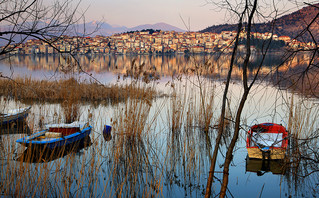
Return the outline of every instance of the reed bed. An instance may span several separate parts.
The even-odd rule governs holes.
[[[33,80],[30,78],[18,78],[13,80],[11,79],[0,79],[0,96],[16,99],[16,100],[48,102],[59,102],[64,101],[67,95],[73,95],[79,98],[80,101],[103,102],[120,102],[131,96],[138,96],[145,91],[137,87],[133,87],[129,85],[105,85],[99,84],[95,82],[90,83],[86,82],[80,82],[73,78],[70,78],[66,80],[49,81],[47,80]],[[148,94],[155,98],[156,93],[153,89],[148,89]],[[139,92],[140,94],[134,94]]]
[[[168,110],[168,122],[170,127],[170,131],[174,134],[175,133],[180,133],[180,132],[182,129],[183,122],[184,120],[185,106],[187,103],[187,93],[186,89],[182,91],[180,92],[182,93],[177,93],[176,89],[173,86],[173,90],[171,94],[170,101],[170,107]]]
[[[206,170],[209,169],[209,165],[206,160],[209,155],[210,157],[212,142],[212,134],[216,132],[213,130],[216,124],[215,111],[215,92],[213,84],[210,81],[194,77],[196,78],[187,78],[185,83],[176,82],[171,85],[171,96],[169,99],[169,106],[167,116],[169,129],[166,143],[165,172],[165,183],[172,188],[176,186],[185,190],[185,196],[203,196],[201,194],[204,190],[203,182],[205,179]]]
[[[118,105],[118,109],[113,114],[113,131],[117,131],[110,147],[112,162],[109,176],[104,176],[110,183],[101,182],[102,160],[100,153],[102,149],[93,144],[90,150],[90,155],[79,157],[70,153],[65,158],[63,152],[52,151],[49,157],[59,155],[58,159],[52,161],[42,161],[48,154],[33,150],[26,151],[20,146],[11,141],[4,144],[5,150],[2,160],[0,176],[1,180],[0,187],[3,195],[19,197],[23,196],[38,197],[96,197],[102,192],[102,196],[124,195],[128,196],[135,195],[147,197],[159,194],[161,185],[158,169],[153,167],[156,161],[152,165],[149,156],[152,148],[149,148],[151,140],[148,136],[152,123],[146,125],[150,109],[156,92],[151,88],[143,83],[139,84],[135,81],[127,85],[106,87],[95,83],[89,84],[81,83],[72,78],[67,80],[53,81],[35,81],[27,79],[2,80],[0,84],[2,84],[1,95],[18,100],[22,100],[59,102],[60,110],[52,112],[42,108],[42,103],[37,103],[39,110],[38,115],[28,115],[33,128],[37,124],[41,127],[42,123],[47,123],[53,120],[60,122],[71,122],[83,118],[81,110],[81,101],[103,101],[108,100]],[[24,153],[17,161],[11,161],[17,153]],[[88,112],[88,120],[95,116]],[[129,190],[122,190],[123,186]],[[14,178],[11,183],[9,178]]]
[[[153,140],[155,139],[153,130],[156,116],[152,119],[150,117],[150,110],[152,106],[152,95],[144,88],[145,92],[141,94],[137,92],[135,97],[130,98],[123,103],[117,105],[114,109],[112,120],[112,124],[114,133],[109,150],[109,155],[112,160],[109,166],[111,171],[110,180],[112,181],[111,190],[112,194],[118,197],[153,197],[160,196],[162,185],[160,173],[161,172],[158,168],[158,161],[153,157],[155,150]],[[140,84],[131,83],[132,86],[140,86]]]
[[[319,135],[319,134],[316,130],[318,128],[317,123],[316,121],[319,115],[319,110],[317,104],[313,104],[310,100],[308,103],[306,98],[295,99],[293,95],[292,94],[291,99],[289,106],[288,128],[288,130],[294,137],[304,139],[313,135]],[[318,134],[313,134],[314,132]]]
[[[183,191],[185,196],[202,196],[205,186],[210,154],[215,132],[214,127],[219,123],[215,111],[215,91],[210,89],[212,85],[208,83],[200,98],[196,86],[192,87],[192,83],[177,88],[171,92],[172,97],[160,98],[166,106],[155,106],[152,94],[144,84],[133,82],[127,86],[131,89],[130,96],[122,102],[113,105],[110,112],[100,109],[93,105],[87,105],[97,110],[91,111],[93,120],[98,118],[105,120],[105,115],[111,115],[112,139],[105,144],[97,144],[102,137],[97,133],[91,134],[92,140],[92,145],[84,148],[80,157],[74,152],[51,161],[29,163],[24,160],[18,161],[9,161],[14,157],[15,149],[9,146],[15,143],[8,143],[6,153],[10,153],[5,159],[1,171],[2,186],[0,190],[5,189],[3,195],[39,197],[167,197],[166,189],[178,189]],[[40,115],[35,117],[33,122],[37,123],[39,119],[44,118],[44,123],[48,121],[47,117],[60,113],[64,114],[64,104],[56,104],[59,108],[49,111],[41,103],[34,106],[41,106]],[[73,104],[80,102],[76,94],[69,94],[62,99]],[[166,114],[167,120],[160,120],[159,114],[162,109],[168,110],[161,114]],[[159,122],[166,126],[159,130],[155,129]],[[13,182],[4,183],[10,178],[14,178]],[[30,160],[34,155],[34,150],[30,155]],[[156,145],[160,141],[165,144]],[[43,156],[48,154],[38,152]],[[144,90],[135,92],[131,90]],[[61,117],[59,114],[53,117]],[[56,118],[62,122],[66,121]],[[209,119],[210,123],[204,120]],[[205,111],[208,115],[203,115]],[[162,135],[157,135],[157,131]]]
[[[315,174],[319,170],[318,161],[319,163],[319,158],[318,154],[319,150],[319,145],[318,141],[319,135],[317,120],[319,113],[318,105],[306,98],[292,95],[288,104],[287,104],[289,112],[288,119],[288,130],[290,135],[289,144],[289,148],[287,152],[287,156],[285,165],[283,168],[287,169],[286,180],[291,183],[296,193],[303,190],[307,189],[311,189],[314,184],[318,182],[317,177],[310,177],[310,175]]]
[[[170,107],[168,110],[168,122],[171,129],[174,132],[182,129],[186,130],[190,127],[196,127],[205,132],[209,132],[209,130],[214,128],[216,124],[216,119],[214,118],[214,114],[216,111],[216,107],[214,99],[216,94],[213,83],[208,80],[198,79],[187,79],[186,84],[172,83],[171,87],[172,91],[170,95]]]
[[[94,124],[93,128],[102,128],[107,115],[111,117],[112,137],[104,137],[107,142],[103,142],[101,132],[95,129],[90,144],[80,150],[75,149],[70,152],[61,151],[45,152],[25,149],[17,146],[14,142],[3,137],[0,141],[1,150],[0,191],[4,196],[21,197],[158,197],[174,196],[175,191],[170,194],[170,189],[183,191],[185,197],[196,196],[201,196],[205,189],[207,174],[210,159],[219,121],[216,102],[217,94],[213,83],[199,78],[187,79],[185,84],[178,82],[171,84],[170,97],[159,98],[164,104],[154,103],[156,93],[152,87],[141,82],[138,78],[150,77],[140,71],[135,65],[127,76],[133,77],[131,83],[120,86],[107,86],[94,83],[79,82],[74,79],[55,81],[34,81],[30,79],[20,79],[0,81],[1,96],[17,99],[38,101],[41,95],[41,101],[56,101],[60,104],[53,104],[58,107],[52,111],[52,107],[37,103],[33,106],[39,106],[39,115],[29,114],[28,125],[34,128],[37,123],[46,123],[51,121],[62,122],[69,122],[83,118],[96,122],[99,118],[104,121]],[[290,113],[289,130],[301,138],[305,130],[313,131],[317,127],[314,123],[317,116],[317,111],[315,107],[304,110],[301,102],[291,102]],[[225,131],[221,147],[227,147],[232,132],[231,114],[231,110],[227,109]],[[83,113],[82,101],[106,101],[113,101],[111,108],[103,109],[93,103],[88,104],[88,109],[94,108],[96,110]],[[158,123],[162,128],[158,129]],[[316,146],[308,144],[306,148],[310,146]]]
[[[199,127],[205,132],[209,132],[209,131],[212,127],[212,123],[215,110],[214,101],[215,92],[214,91],[214,87],[212,86],[208,86],[210,87],[204,86],[206,87],[202,87],[201,92],[201,97],[199,98],[201,106],[200,104],[197,115],[198,119],[197,117]]]

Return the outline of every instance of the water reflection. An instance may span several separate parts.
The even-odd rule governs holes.
[[[9,124],[3,125],[1,125],[0,130],[0,135],[17,134],[31,134],[31,131],[29,127],[26,123],[26,120],[18,120],[20,121],[13,122]]]
[[[208,75],[213,76],[226,77],[230,63],[230,55],[195,55],[191,56],[185,55],[169,55],[165,56],[147,55],[96,55],[92,56],[78,55],[77,60],[83,69],[89,73],[93,72],[97,74],[106,73],[112,73],[116,75],[121,74],[126,74],[127,70],[131,67],[133,60],[138,65],[145,65],[144,70],[155,70],[159,76],[165,77],[175,75],[181,73],[191,73],[196,69],[200,68],[202,75]],[[63,71],[68,71],[68,67],[71,67],[73,64],[69,57],[67,57],[60,55],[54,55],[50,56],[40,55],[21,56],[13,56],[0,62],[4,65],[26,68],[30,71],[48,71],[52,72],[59,71],[63,73]],[[259,74],[266,74],[271,73],[272,68],[279,65],[284,57],[280,54],[269,54],[265,59],[263,67]],[[283,65],[279,69],[280,72],[287,71],[293,68],[306,65],[310,57],[306,54],[300,54],[300,55],[293,57],[292,60]],[[257,56],[251,58],[250,73],[253,74],[257,72],[255,70],[261,61],[262,56]],[[242,73],[240,68],[242,63],[241,59],[239,56],[233,70],[233,76],[240,78]]]
[[[198,87],[184,83],[177,97],[163,97],[150,100],[143,95],[115,105],[80,105],[81,118],[88,119],[85,113],[90,108],[94,122],[94,131],[101,133],[103,129],[105,120],[113,124],[112,135],[104,134],[97,137],[95,132],[91,134],[93,144],[86,147],[85,155],[78,157],[72,157],[72,153],[59,151],[47,153],[23,150],[19,156],[19,161],[12,161],[13,151],[18,150],[15,142],[1,141],[8,150],[1,155],[7,161],[2,161],[0,174],[2,181],[9,181],[13,178],[14,182],[7,182],[5,186],[1,188],[5,195],[30,196],[36,191],[35,195],[46,197],[71,196],[88,197],[104,196],[131,197],[201,197],[206,186],[211,157],[215,143],[221,97],[223,86],[220,82],[207,84],[206,98],[199,98]],[[266,197],[275,196],[303,196],[318,195],[318,144],[315,136],[298,137],[292,145],[288,159],[283,165],[271,162],[253,161],[244,161],[247,154],[245,146],[245,139],[238,141],[231,168],[229,189],[235,197],[243,197],[260,195],[259,183],[266,186],[262,195]],[[248,105],[243,114],[243,123],[251,123],[256,119],[260,121],[273,121],[283,120],[288,123],[288,115],[292,107],[287,107],[287,101],[291,94],[283,93],[270,86],[258,85],[250,96]],[[180,56],[171,57],[141,56],[136,57],[124,56],[116,57],[82,57],[88,64],[87,68],[103,72],[125,73],[126,69],[131,67],[131,61],[136,60],[137,64],[154,65],[157,72],[162,72],[162,76],[169,75],[180,70],[187,61],[194,62],[197,58]],[[229,97],[229,111],[227,117],[229,122],[225,129],[220,147],[213,190],[217,197],[220,185],[218,181],[221,177],[225,151],[232,137],[233,129],[231,122],[240,93],[240,86],[233,83]],[[29,122],[38,123],[41,118],[44,123],[51,122],[56,118],[63,119],[61,104],[32,104],[35,115],[30,117]],[[302,134],[306,131],[313,131],[318,127],[316,119],[301,124],[300,120],[295,119],[290,122],[304,126],[313,125],[313,129],[305,130],[302,126],[299,133]],[[216,63],[216,75],[222,76],[228,69]],[[53,65],[57,64],[48,57],[43,63],[49,62]],[[300,111],[296,111],[296,116],[305,117]],[[317,114],[312,111],[308,115],[317,118]],[[169,93],[173,93],[171,87],[166,87]],[[41,57],[33,63],[37,63],[43,61]],[[84,151],[76,149],[75,153]],[[317,107],[313,106],[309,109],[313,110]],[[254,174],[246,174],[245,170]],[[37,110],[36,105],[42,106]],[[192,84],[199,83],[192,80]],[[38,183],[45,184],[39,187]],[[259,192],[250,192],[257,189]],[[263,176],[259,178],[256,173]],[[62,59],[59,64],[64,64]],[[189,77],[186,81],[191,82]],[[277,174],[266,174],[272,172]],[[13,136],[13,140],[18,139]]]
[[[288,151],[288,158],[286,161],[287,172],[285,176],[288,186],[290,190],[290,193],[298,196],[303,195],[302,192],[309,189],[309,193],[313,195],[312,196],[316,197],[319,192],[318,185],[319,179],[318,175],[319,169],[319,158],[318,154],[319,150],[318,137],[318,131],[314,131],[313,133],[306,138],[301,138],[294,135],[289,142],[291,143],[290,148]]]
[[[285,171],[285,166],[284,161],[280,160],[265,160],[255,159],[251,159],[247,157],[246,160],[246,172],[253,172],[257,174],[257,176],[261,176],[268,172],[270,172],[273,174],[275,174],[284,175],[286,170]]]
[[[161,172],[159,169],[160,164],[158,164],[156,150],[157,152],[157,147],[153,143],[155,138],[151,136],[152,130],[151,126],[154,121],[147,119],[150,113],[151,103],[146,95],[142,96],[138,99],[128,99],[124,104],[120,104],[114,108],[112,129],[114,136],[110,142],[108,156],[112,159],[108,166],[111,182],[109,187],[112,194],[118,197],[147,197],[158,196],[161,188]]]

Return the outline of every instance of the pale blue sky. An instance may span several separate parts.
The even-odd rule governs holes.
[[[208,1],[213,2],[215,0],[81,0],[81,10],[88,8],[85,15],[86,17],[86,21],[102,20],[107,23],[130,27],[132,27],[143,24],[152,24],[162,22],[184,29],[186,29],[180,16],[182,16],[186,23],[190,19],[190,29],[193,31],[201,30],[212,25],[222,24],[226,22],[231,23],[231,18],[211,4],[207,4]],[[295,0],[276,0],[275,3],[283,10],[288,7],[292,7],[296,10]],[[266,8],[272,6],[266,5],[262,5]]]

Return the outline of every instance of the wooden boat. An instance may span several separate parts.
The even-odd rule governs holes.
[[[54,149],[45,148],[45,149],[37,147],[27,147],[25,151],[18,157],[14,160],[19,161],[31,163],[44,163],[56,160],[70,154],[71,153],[77,153],[81,151],[82,149],[90,147],[92,143],[89,135],[88,137],[61,147],[57,147]]]
[[[6,113],[0,113],[0,122],[1,126],[4,126],[12,122],[14,122],[25,119],[28,115],[30,111],[31,107],[30,105],[30,107],[15,109],[10,110]]]
[[[268,159],[275,160],[284,159],[285,155],[288,145],[288,132],[285,127],[281,125],[273,123],[263,123],[252,126],[250,130],[248,131],[246,145],[248,153],[249,158],[264,159]]]
[[[39,132],[23,138],[17,140],[16,142],[26,146],[35,146],[46,147],[52,149],[54,149],[58,147],[65,146],[72,143],[80,140],[86,137],[88,137],[91,132],[92,127],[87,124],[76,122],[74,122],[70,124],[60,124],[46,125],[46,129]]]

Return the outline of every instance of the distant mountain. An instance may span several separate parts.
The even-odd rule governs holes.
[[[282,16],[275,21],[274,33],[280,36],[286,35],[292,37],[290,38],[295,38],[316,16],[319,12],[319,3],[312,6],[307,6],[297,11],[287,15]],[[212,32],[219,33],[223,31],[231,31],[236,30],[237,26],[236,24],[225,24],[221,25],[216,25],[212,26],[200,31],[201,32]],[[252,31],[261,33],[266,32],[271,32],[273,21],[266,23],[262,23],[256,24],[252,27]],[[310,28],[315,39],[318,43],[319,37],[319,18],[317,18]],[[307,42],[312,41],[311,36],[308,32],[298,39],[298,40]]]
[[[129,31],[140,31],[144,29],[152,29],[157,30],[159,29],[164,31],[168,31],[185,32],[185,31],[181,29],[171,25],[165,23],[147,24],[141,25],[134,27],[130,28],[123,26],[115,25],[111,25],[107,23],[98,23],[94,21],[93,22],[85,23],[86,24],[77,25],[76,28],[79,36],[80,35],[87,35],[91,36],[100,35],[108,36],[117,33],[121,33]],[[85,34],[83,34],[83,33],[85,29]]]
[[[72,36],[94,36],[98,35],[109,36],[116,33],[121,33],[131,31],[139,31],[145,29],[150,29],[168,31],[185,32],[185,31],[181,29],[171,25],[164,23],[149,24],[141,25],[134,27],[130,28],[123,26],[117,25],[113,25],[103,22],[99,22],[93,21],[86,23],[82,24],[72,25],[67,32],[65,32],[67,35]],[[9,39],[11,35],[4,35],[2,39],[0,37],[0,46],[3,46],[7,44]],[[0,25],[0,32],[2,31],[6,31],[13,28],[13,26],[4,25]],[[22,39],[20,35],[13,37],[13,39],[16,43],[21,41]],[[47,24],[43,22],[38,22],[38,27],[43,27]],[[28,38],[31,39],[32,37]]]
[[[156,30],[159,29],[165,31],[172,31],[181,32],[185,32],[185,30],[183,30],[177,27],[164,23],[157,23],[155,24],[147,24],[141,25],[131,28],[129,28],[129,31],[140,31],[144,29],[152,29]]]
[[[128,28],[124,26],[112,25],[109,24],[104,22],[99,22],[93,21],[88,23],[77,25],[76,26],[76,31],[78,35],[83,35],[90,36],[101,35],[108,36],[117,33],[125,32],[128,31]]]

